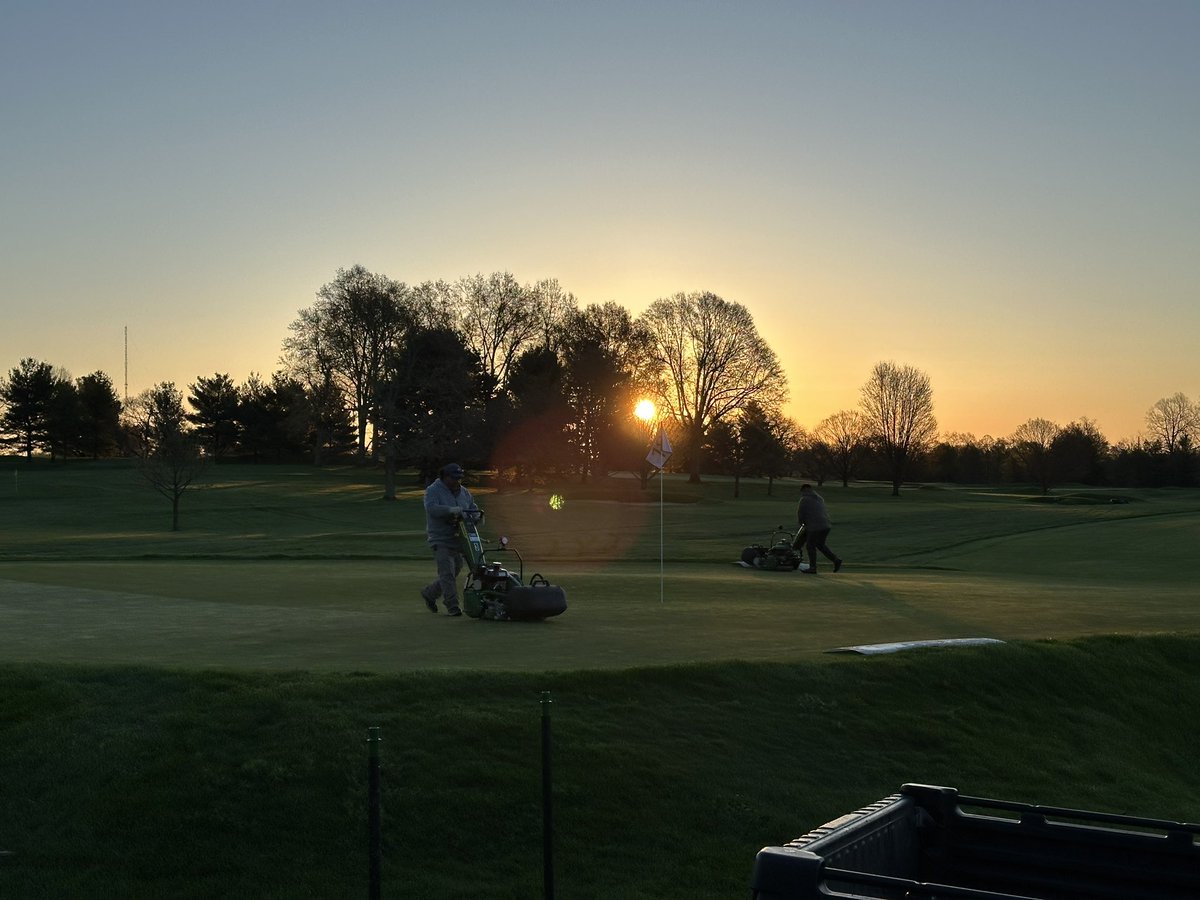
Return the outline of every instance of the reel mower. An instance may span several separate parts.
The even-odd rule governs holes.
[[[485,550],[477,527],[483,520],[482,509],[465,510],[458,523],[461,548],[468,566],[468,574],[463,594],[463,609],[469,617],[503,621],[536,621],[559,615],[565,611],[567,604],[563,588],[552,584],[539,574],[534,574],[527,585],[524,581],[523,561],[518,552],[508,546],[508,539],[502,536],[497,547]],[[513,573],[498,562],[491,562],[486,558],[489,553],[513,553],[518,563],[518,573]]]
[[[803,525],[795,532],[790,531],[781,525],[771,534],[767,545],[754,544],[743,549],[739,565],[748,568],[758,568],[768,570],[781,570],[794,571],[802,568],[807,569],[808,565],[802,561],[801,550],[805,542],[805,530]]]

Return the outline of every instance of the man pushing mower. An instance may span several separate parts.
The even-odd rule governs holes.
[[[458,599],[457,580],[464,564],[464,558],[460,543],[458,522],[465,511],[478,511],[473,499],[462,483],[465,472],[458,463],[449,463],[442,468],[437,479],[432,482],[425,491],[424,506],[426,512],[427,540],[433,551],[437,568],[437,579],[421,590],[422,598],[429,611],[438,613],[437,599],[441,598],[448,616],[454,617],[463,615]]]
[[[500,538],[498,547],[486,550],[477,527],[483,520],[483,514],[461,482],[465,472],[457,463],[444,466],[439,476],[426,490],[424,501],[427,525],[427,536],[437,563],[437,579],[421,590],[421,597],[432,613],[438,612],[437,601],[441,597],[448,616],[457,617],[465,613],[472,618],[499,621],[538,621],[559,615],[567,608],[565,590],[537,573],[524,582],[524,563],[518,551],[509,547],[507,537]],[[518,570],[514,572],[488,559],[488,554],[511,553],[517,561]],[[459,604],[458,577],[465,565],[469,570],[463,590],[463,605]]]
[[[797,537],[802,533],[808,558],[808,568],[802,571],[806,574],[817,574],[816,555],[818,550],[833,563],[834,572],[840,571],[843,561],[827,545],[826,540],[831,530],[831,521],[823,497],[809,484],[803,484],[800,490],[801,497],[797,510],[797,514],[800,530]]]

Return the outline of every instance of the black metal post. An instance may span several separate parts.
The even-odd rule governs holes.
[[[552,774],[551,759],[551,717],[550,713],[552,701],[549,690],[541,693],[542,783],[543,805],[543,862],[544,900],[554,900],[553,846]]]
[[[382,839],[381,818],[380,727],[370,727],[368,731],[368,784],[369,854],[369,900],[380,900],[381,891]]]

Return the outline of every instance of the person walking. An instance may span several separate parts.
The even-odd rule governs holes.
[[[797,516],[800,527],[804,530],[805,543],[808,559],[808,567],[804,574],[817,574],[816,555],[818,550],[828,559],[833,562],[833,572],[839,571],[844,561],[827,546],[826,540],[831,530],[831,521],[823,497],[809,484],[803,484],[800,489],[801,496],[797,510]]]
[[[458,600],[457,579],[465,562],[459,542],[458,522],[465,511],[478,511],[470,494],[461,483],[466,473],[458,463],[449,463],[442,468],[437,479],[432,482],[425,491],[424,504],[426,515],[427,542],[431,546],[436,563],[437,578],[421,590],[421,596],[427,608],[434,613],[438,612],[437,600],[441,598],[448,616],[454,617],[463,615]]]

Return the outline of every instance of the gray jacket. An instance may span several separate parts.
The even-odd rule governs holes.
[[[804,526],[808,532],[831,529],[831,521],[823,498],[815,491],[802,492],[797,511],[798,522]]]
[[[424,494],[424,505],[426,513],[427,540],[430,545],[445,543],[457,545],[459,537],[457,524],[449,509],[456,507],[464,510],[477,509],[468,490],[460,485],[456,494],[448,487],[443,479],[439,477],[429,485]]]

